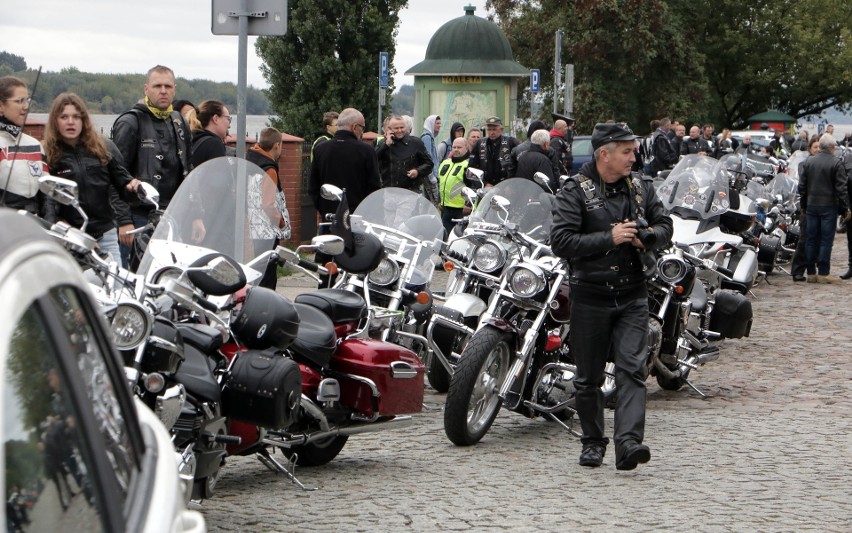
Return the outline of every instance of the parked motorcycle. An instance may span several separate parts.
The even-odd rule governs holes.
[[[446,400],[444,428],[449,439],[456,445],[472,445],[481,440],[490,428],[500,409],[504,407],[529,417],[545,416],[571,430],[563,421],[573,417],[573,379],[576,369],[568,354],[569,316],[568,262],[555,256],[544,242],[544,236],[549,235],[551,217],[541,217],[541,225],[533,228],[532,235],[513,228],[512,220],[522,220],[525,213],[535,211],[524,205],[516,206],[503,196],[493,195],[489,204],[499,212],[502,225],[516,242],[530,251],[522,259],[506,267],[476,331],[464,348],[454,371]],[[542,212],[551,212],[545,207],[551,196],[546,195],[540,199]]]
[[[427,364],[429,382],[437,392],[447,392],[453,370],[465,346],[475,332],[488,301],[499,284],[502,271],[530,253],[524,242],[512,237],[513,232],[520,232],[542,241],[548,237],[551,201],[538,185],[528,179],[512,178],[503,181],[487,191],[469,217],[463,234],[451,240],[443,256],[446,260],[445,268],[448,272],[448,280],[443,304],[437,305],[427,328],[427,336],[431,350]],[[504,198],[513,209],[508,217],[503,216],[500,201],[495,201],[497,197]],[[467,195],[476,196],[472,190]]]

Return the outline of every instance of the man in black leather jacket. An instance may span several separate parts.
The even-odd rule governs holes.
[[[420,139],[405,133],[405,120],[397,115],[393,115],[388,122],[388,129],[385,133],[385,139],[376,148],[382,187],[398,187],[407,189],[420,193],[424,180],[428,178],[434,166],[434,162]]]
[[[134,177],[153,185],[160,193],[159,206],[164,209],[190,170],[191,150],[190,130],[184,118],[171,107],[175,96],[175,74],[169,67],[158,65],[149,70],[144,88],[145,100],[117,118],[113,127],[113,140],[121,153],[126,167]],[[129,206],[114,196],[112,200],[116,212],[123,257],[134,236],[127,236],[127,230],[144,226],[147,222],[147,214],[151,207],[147,205]],[[198,242],[204,235],[196,235]],[[200,226],[196,232],[204,231]]]
[[[614,430],[617,470],[630,470],[650,459],[650,449],[643,444],[646,394],[645,386],[649,311],[646,278],[654,264],[650,251],[666,245],[672,237],[672,222],[654,192],[651,180],[630,171],[634,161],[635,136],[626,124],[596,124],[591,140],[595,158],[581,167],[579,174],[571,177],[556,196],[551,244],[554,254],[570,259],[571,329],[570,348],[577,366],[575,381],[576,405],[583,432],[579,465],[594,467],[601,466],[608,440],[604,435],[603,396],[600,388],[604,381],[604,368],[608,359],[614,360],[617,395]]]
[[[835,157],[836,141],[832,135],[825,133],[819,140],[820,152],[806,160],[800,167],[799,180],[800,207],[803,215],[807,217],[806,264],[807,282],[831,283],[838,279],[829,275],[831,254],[838,215],[845,215],[845,221],[849,220],[849,212],[846,171],[841,160]]]

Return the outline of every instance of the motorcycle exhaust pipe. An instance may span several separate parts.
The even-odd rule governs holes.
[[[263,439],[262,443],[278,447],[287,447],[297,445],[302,445],[336,436],[348,436],[392,429],[399,429],[413,425],[413,418],[410,416],[398,416],[387,421],[356,425],[345,427],[335,427],[328,430],[309,434],[289,435],[283,432],[269,431],[268,434],[273,435],[280,438],[280,440],[275,440],[267,438]]]

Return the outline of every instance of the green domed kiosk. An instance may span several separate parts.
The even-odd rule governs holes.
[[[414,76],[415,98],[413,119],[418,133],[426,116],[434,114],[440,115],[448,131],[450,123],[456,121],[461,122],[469,131],[472,126],[483,126],[487,116],[496,115],[502,119],[508,130],[517,112],[517,78],[529,77],[530,71],[513,60],[512,50],[506,37],[500,28],[492,22],[474,15],[475,7],[469,5],[464,8],[465,14],[446,23],[437,30],[428,43],[425,60],[410,68],[405,74]]]

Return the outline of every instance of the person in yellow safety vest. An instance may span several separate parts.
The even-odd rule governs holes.
[[[331,111],[323,114],[323,120],[322,122],[323,130],[314,133],[315,139],[311,146],[310,161],[313,162],[314,152],[318,144],[331,139],[337,131],[337,127],[339,115],[337,112]]]
[[[448,236],[455,225],[452,219],[458,219],[470,212],[470,208],[465,206],[465,199],[461,192],[465,185],[464,179],[468,164],[468,156],[467,143],[462,136],[453,140],[451,151],[452,157],[442,161],[438,170],[438,175],[443,225]]]

